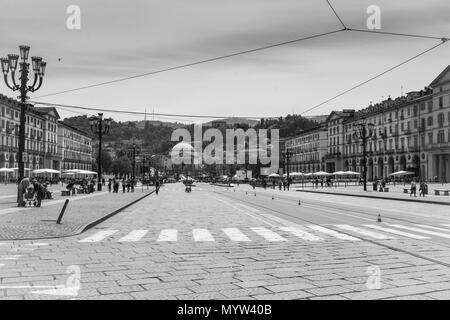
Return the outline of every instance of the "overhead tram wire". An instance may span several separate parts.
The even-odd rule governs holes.
[[[140,115],[144,116],[149,113],[135,111],[131,111],[100,108],[86,107],[71,105],[60,104],[35,101],[29,101],[32,103],[39,105],[49,106],[58,108],[62,107],[64,108],[84,110],[90,111],[101,112],[115,113],[133,115]],[[212,119],[225,118],[229,118],[232,116],[222,115],[202,115],[182,114],[160,113],[151,113],[157,116],[177,117],[184,118],[199,118]],[[241,118],[256,119],[261,119],[261,116],[241,116]],[[265,118],[277,118],[275,117],[262,117]]]
[[[334,13],[337,18],[344,29],[345,30],[347,30],[348,29],[346,25],[345,25],[343,21],[338,14],[334,8],[329,1],[330,0],[326,0],[326,1],[331,9]]]
[[[35,97],[35,99],[63,94],[66,93],[83,90],[129,80],[148,76],[189,67],[220,60],[251,53],[268,49],[303,41],[321,37],[337,33],[344,31],[344,29],[338,29],[336,30],[330,31],[305,37],[287,41],[265,46],[243,51],[202,60],[177,66],[162,69],[148,72],[141,74],[98,83],[84,86],[72,89],[56,92]]]
[[[443,37],[430,36],[413,34],[403,33],[389,32],[373,30],[368,30],[351,28],[347,28],[348,31],[351,31],[365,33],[371,33],[385,35],[400,36],[407,37],[420,38],[437,40],[446,41],[449,39],[445,37]]]
[[[439,47],[447,42],[447,39],[441,39],[440,43],[402,62],[386,70],[385,71],[374,76],[369,79],[362,82],[356,85],[351,88],[344,91],[335,96],[320,103],[300,113],[301,116],[317,108],[338,98],[364,85],[390,72],[408,63],[413,60],[414,60],[427,53]]]

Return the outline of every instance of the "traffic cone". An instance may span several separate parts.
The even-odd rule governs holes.
[[[377,222],[382,222],[381,218],[381,214],[378,214]]]

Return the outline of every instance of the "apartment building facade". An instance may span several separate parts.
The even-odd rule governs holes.
[[[416,177],[425,180],[450,181],[450,65],[428,86],[423,90],[408,93],[404,96],[386,100],[358,111],[351,110],[333,111],[322,125],[327,128],[326,137],[324,141],[327,150],[323,157],[323,169],[328,172],[343,171],[350,171],[363,172],[364,164],[362,139],[358,139],[355,133],[361,123],[373,128],[372,135],[367,139],[366,150],[367,178],[371,180],[388,177],[391,173],[402,170],[414,172]],[[309,132],[303,132],[291,139],[292,143],[286,145],[286,148],[302,148],[304,139],[309,136]],[[300,168],[300,172],[311,172],[318,171],[317,160],[306,158],[306,162]],[[298,171],[298,165],[293,167]]]
[[[73,169],[86,170],[92,170],[92,156],[93,152],[92,139],[89,134],[81,130],[71,126],[59,120],[58,125],[58,149],[61,156],[61,170],[69,170]]]
[[[64,139],[60,141],[58,136],[60,131],[64,132],[62,128],[67,126],[64,123],[59,121],[60,117],[55,108],[38,108],[27,104],[26,117],[25,142],[25,150],[23,159],[25,164],[25,175],[28,177],[33,170],[44,169],[64,170],[62,161],[64,154]],[[0,168],[18,169],[18,158],[20,114],[20,104],[15,100],[0,94]],[[77,132],[75,136],[77,140],[79,135],[84,137],[81,140],[80,145],[70,152],[70,156],[78,161],[77,165],[86,168],[90,170],[92,163],[92,149],[91,142],[87,135],[72,127],[72,132]],[[69,143],[69,145],[77,145],[78,141]]]

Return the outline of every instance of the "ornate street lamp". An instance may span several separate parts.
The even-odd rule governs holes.
[[[97,190],[100,191],[102,190],[102,167],[101,162],[102,164],[102,141],[103,135],[108,134],[109,132],[112,120],[111,118],[103,119],[103,113],[98,113],[98,116],[92,116],[89,118],[89,122],[91,130],[99,139],[98,154],[98,161],[97,168],[98,166],[97,180],[98,178]]]
[[[374,132],[374,124],[372,123],[366,123],[366,119],[362,118],[360,122],[356,124],[356,127],[353,134],[355,139],[358,140],[362,140],[363,154],[363,173],[364,191],[367,191],[367,140],[371,138],[373,136]]]
[[[8,58],[1,58],[0,62],[5,82],[8,88],[14,91],[20,91],[20,97],[19,95],[21,109],[20,118],[19,140],[18,161],[18,177],[20,182],[24,176],[24,165],[23,158],[25,150],[26,108],[26,102],[29,98],[27,95],[28,92],[35,92],[41,87],[45,73],[46,66],[46,62],[42,61],[42,57],[32,57],[31,59],[34,76],[33,84],[29,87],[28,83],[29,69],[30,65],[28,62],[29,52],[30,46],[19,46],[20,52],[20,56],[15,54],[8,54]],[[15,74],[19,63],[19,84],[17,84]],[[11,72],[11,83],[9,82],[8,77],[10,70]]]

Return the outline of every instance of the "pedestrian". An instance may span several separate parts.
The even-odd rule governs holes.
[[[416,181],[415,183],[414,178],[411,183],[411,185],[410,198],[414,193],[414,197],[416,197]]]
[[[421,196],[425,197],[425,194],[427,194],[427,185],[425,181],[422,181],[420,184],[419,193],[419,197]]]
[[[18,187],[18,195],[17,199],[18,207],[24,207],[26,203],[25,203],[24,199],[24,195],[27,191],[27,188],[31,186],[32,184],[29,178],[27,177],[25,177],[19,182]]]
[[[122,188],[124,194],[126,191],[126,180],[124,177],[122,180]]]
[[[286,179],[283,179],[283,191],[286,191],[287,182]]]
[[[42,198],[43,199],[45,199],[47,189],[46,191],[46,189],[43,185],[36,180],[36,179],[33,178],[30,180],[33,186],[33,191],[36,196],[36,202],[37,200],[36,207],[41,207]]]
[[[109,178],[108,183],[108,191],[111,192],[112,186],[112,180],[113,179]]]
[[[287,187],[288,192],[290,187],[291,182],[291,178],[288,178],[287,181],[286,185]]]
[[[158,195],[160,187],[160,181],[158,180],[156,180],[155,185],[155,189],[156,195]]]
[[[282,184],[283,186],[281,179],[278,181],[279,190],[281,191],[282,189]]]

